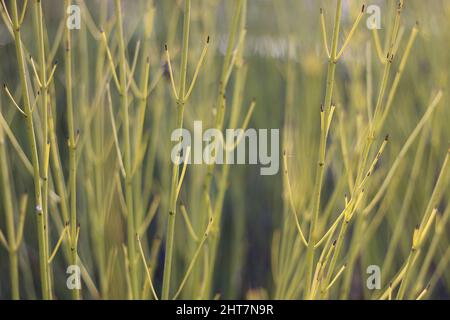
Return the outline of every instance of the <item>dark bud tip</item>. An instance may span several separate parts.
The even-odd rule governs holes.
[[[365,10],[365,4],[363,4],[362,7],[361,12],[364,12]]]
[[[165,45],[165,49],[167,52],[168,48],[167,44],[165,44]]]
[[[336,239],[335,239],[332,244],[332,246],[335,246],[337,241]]]
[[[320,14],[323,14],[323,8],[320,8]]]
[[[384,140],[387,141],[389,140],[389,134],[386,135]]]
[[[207,42],[208,45],[210,41],[210,37],[208,34],[207,39],[206,43]]]

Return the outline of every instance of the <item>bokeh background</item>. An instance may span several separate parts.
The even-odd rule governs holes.
[[[401,22],[401,39],[388,84],[389,90],[412,28],[419,22],[419,32],[404,71],[389,115],[377,138],[376,146],[389,133],[390,141],[366,191],[366,206],[378,191],[397,156],[439,89],[443,89],[443,98],[403,158],[382,198],[361,223],[375,227],[358,235],[352,225],[346,237],[339,263],[348,261],[350,249],[356,243],[361,245],[354,257],[352,271],[343,275],[329,296],[333,298],[376,298],[379,292],[367,290],[365,283],[367,265],[384,265],[395,228],[401,228],[400,237],[391,254],[391,268],[382,271],[382,289],[386,287],[408,257],[414,227],[419,224],[434,188],[450,142],[449,74],[450,64],[450,2],[443,0],[406,0]],[[280,128],[282,150],[286,150],[294,203],[304,231],[309,229],[320,129],[320,106],[324,98],[328,60],[322,42],[319,9],[324,8],[329,42],[331,38],[336,0],[248,0],[246,7],[246,33],[242,51],[225,92],[227,99],[226,124],[234,112],[242,120],[252,99],[256,98],[256,107],[249,124],[251,128]],[[83,1],[81,29],[72,32],[75,127],[79,129],[82,146],[78,149],[77,212],[80,229],[79,255],[84,267],[82,297],[87,298],[128,298],[124,245],[126,241],[126,223],[120,174],[103,81],[108,65],[98,31],[104,28],[115,53],[114,2],[106,0]],[[280,156],[280,173],[274,176],[260,176],[258,166],[230,166],[220,223],[216,263],[212,267],[202,251],[181,297],[189,298],[301,298],[305,251],[295,238],[295,225],[286,195]],[[150,60],[151,81],[155,86],[146,104],[143,136],[147,143],[136,182],[135,207],[143,222],[151,205],[158,204],[154,216],[141,237],[158,293],[162,282],[170,177],[170,135],[175,126],[176,104],[170,89],[164,45],[170,48],[175,77],[178,81],[182,31],[183,1],[133,1],[123,1],[124,30],[130,64],[139,40],[140,48],[136,71],[136,82],[142,75],[147,55]],[[332,223],[344,207],[344,195],[349,193],[339,131],[341,120],[352,165],[356,165],[360,150],[359,142],[367,125],[367,103],[375,104],[383,69],[375,50],[371,32],[367,27],[365,14],[337,68],[333,100],[337,109],[328,140],[327,166],[321,200],[324,226]],[[193,120],[202,120],[205,127],[214,125],[220,74],[227,44],[235,2],[226,0],[192,0],[188,79],[192,74],[207,36],[212,40],[192,96],[186,106],[185,127],[192,130]],[[40,299],[36,223],[33,211],[33,180],[7,138],[6,148],[11,186],[0,185],[13,191],[16,212],[21,194],[30,193],[22,246],[19,251],[20,289],[22,298]],[[51,99],[63,173],[66,181],[69,177],[65,99],[66,88],[61,27],[65,10],[63,1],[43,0],[48,56],[61,62],[56,69]],[[430,280],[435,281],[429,298],[448,299],[450,286],[448,267],[449,225],[447,221],[422,284],[415,281],[424,257],[419,258],[409,298],[414,298]],[[186,207],[196,234],[201,235],[207,223],[201,201],[207,167],[202,165],[188,166],[180,198]],[[20,102],[20,87],[14,41],[3,20],[0,24],[0,81],[7,85]],[[176,225],[173,286],[180,282],[198,244],[190,236],[182,216],[178,213]],[[23,120],[2,90],[0,111],[23,149],[29,154]],[[62,299],[71,297],[65,286],[67,264],[63,253],[58,253],[52,265],[54,297]],[[30,8],[21,31],[24,45],[32,56],[37,56],[36,23],[33,13],[34,1],[30,1]],[[50,195],[49,214],[49,242],[53,248],[63,224],[57,196]],[[340,40],[341,46],[364,2],[344,0]],[[395,1],[374,1],[365,5],[376,4],[381,8],[381,38],[383,45],[395,10]],[[10,299],[8,251],[0,249],[0,299]],[[217,202],[223,166],[216,166],[210,194],[213,203]],[[448,174],[443,192],[436,206],[441,217],[449,208]],[[131,98],[131,131],[137,127],[139,100]],[[112,88],[113,107],[121,140],[119,96]],[[3,200],[0,196],[0,229],[6,230]],[[372,96],[368,91],[367,69],[370,63],[372,71]],[[211,279],[207,289],[203,287],[205,274]],[[54,172],[52,168],[50,190],[54,190]],[[35,118],[38,129],[41,113],[38,109]],[[205,250],[210,250],[212,241],[208,239]],[[142,268],[139,277],[144,283],[145,275]],[[28,74],[31,84],[33,75],[29,65]],[[279,262],[280,250],[286,262]],[[236,75],[244,69],[245,75]]]

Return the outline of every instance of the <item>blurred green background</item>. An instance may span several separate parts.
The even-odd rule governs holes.
[[[355,242],[362,243],[350,276],[350,291],[346,297],[357,299],[375,297],[365,286],[366,266],[383,264],[395,228],[400,222],[402,232],[389,270],[382,270],[382,288],[386,287],[407,258],[414,228],[420,222],[434,187],[450,142],[450,112],[448,96],[450,60],[450,2],[443,0],[406,0],[401,22],[403,33],[399,47],[399,56],[394,60],[388,85],[389,90],[411,31],[418,20],[420,30],[413,46],[388,117],[377,138],[377,146],[387,133],[390,141],[367,189],[367,205],[377,192],[398,154],[438,90],[442,88],[444,95],[440,104],[406,154],[381,200],[367,216],[366,224],[379,223],[372,233],[356,236],[351,226],[339,262],[348,261],[347,250]],[[241,65],[232,75],[225,93],[227,100],[226,122],[230,120],[232,105],[235,101],[241,106],[238,116],[242,120],[253,97],[257,104],[249,125],[253,128],[280,128],[282,150],[286,150],[294,199],[303,229],[308,231],[320,132],[320,106],[323,102],[328,61],[322,42],[319,9],[324,8],[329,39],[331,39],[336,0],[247,0],[246,29]],[[80,228],[79,254],[92,281],[91,286],[83,276],[83,298],[127,298],[122,243],[126,242],[126,224],[121,212],[123,205],[120,193],[113,186],[120,177],[106,100],[101,75],[109,68],[105,59],[99,67],[101,41],[96,33],[102,26],[110,35],[111,47],[115,49],[114,1],[88,0],[83,7],[81,29],[72,31],[75,127],[79,129],[83,146],[78,150],[77,211]],[[231,165],[223,208],[216,262],[213,267],[204,268],[205,258],[200,256],[181,296],[185,298],[211,298],[220,293],[220,298],[301,298],[301,281],[289,291],[289,283],[295,283],[306,255],[292,237],[296,231],[285,195],[281,154],[280,173],[274,176],[260,176],[259,166]],[[164,245],[170,177],[170,134],[175,126],[176,106],[168,81],[164,43],[170,48],[175,77],[178,82],[182,31],[183,1],[134,1],[122,1],[127,55],[131,65],[137,41],[141,41],[136,76],[138,80],[144,68],[145,55],[149,57],[151,78],[156,84],[147,102],[144,131],[150,138],[139,173],[141,193],[135,197],[135,207],[143,216],[156,198],[161,200],[154,218],[143,235],[144,251],[153,263],[151,269],[157,291],[161,288],[165,250]],[[349,194],[338,125],[345,114],[344,126],[351,162],[357,162],[361,137],[367,125],[367,69],[369,60],[373,70],[372,106],[376,100],[383,70],[375,51],[371,31],[365,26],[368,15],[364,15],[346,51],[337,66],[333,100],[336,105],[336,114],[328,140],[327,169],[325,175],[321,203],[324,211],[329,210],[331,216],[322,222],[329,226],[344,207],[344,194]],[[194,92],[186,106],[185,127],[192,130],[194,120],[202,120],[204,127],[213,126],[219,80],[233,14],[234,0],[192,0],[188,74],[191,78],[207,36],[211,38],[210,46]],[[30,193],[23,243],[19,251],[21,297],[40,298],[36,224],[32,208],[32,179],[9,141],[6,145],[12,185],[0,187],[12,189],[14,195]],[[188,167],[180,198],[188,210],[195,232],[202,234],[206,222],[201,202],[206,165],[193,165]],[[55,111],[56,132],[64,176],[69,179],[64,66],[59,62],[55,75],[51,103]],[[3,21],[0,25],[0,82],[7,84],[14,97],[21,97],[14,42]],[[189,236],[182,216],[177,214],[173,283],[180,282],[197,245]],[[49,53],[58,38],[65,10],[63,1],[43,0],[43,6]],[[3,92],[0,96],[2,113],[24,150],[28,150],[23,120]],[[64,285],[66,263],[63,254],[58,254],[52,265],[56,298],[71,297]],[[428,282],[444,258],[448,261],[449,227],[447,222],[426,276]],[[359,12],[363,2],[344,0],[340,46]],[[25,17],[25,24],[21,30],[24,44],[32,56],[37,56],[35,28],[36,23],[31,10]],[[395,1],[371,1],[381,8],[381,28],[379,32],[383,45],[395,10]],[[49,217],[49,242],[55,244],[59,236],[58,227],[62,225],[58,202],[50,196]],[[0,299],[10,298],[8,254],[3,248],[0,252]],[[449,299],[450,275],[445,261],[430,298]],[[280,232],[291,267],[282,266],[276,259],[279,244],[273,235]],[[212,270],[210,292],[200,295],[204,270]],[[437,208],[441,214],[449,210],[448,182]],[[235,93],[237,72],[244,66],[246,71],[241,95]],[[137,127],[138,99],[131,99],[131,131]],[[56,49],[54,60],[64,61],[62,40]],[[331,297],[339,298],[346,278],[337,284]],[[112,88],[114,112],[119,113],[119,96]],[[0,228],[5,231],[4,207],[0,201]],[[214,182],[210,193],[213,203],[219,193],[219,186]],[[288,288],[281,288],[276,277],[285,273]],[[214,169],[215,181],[219,181],[223,168],[219,165]],[[410,178],[418,158],[421,163],[417,176]],[[398,223],[401,210],[407,211],[406,218]],[[152,17],[153,33],[146,34]],[[92,19],[84,17],[87,8]]]

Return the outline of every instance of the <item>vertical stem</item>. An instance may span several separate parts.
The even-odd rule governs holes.
[[[0,170],[1,182],[3,186],[3,201],[6,218],[6,222],[7,234],[9,250],[10,280],[12,295],[12,299],[16,300],[20,299],[19,288],[18,265],[17,249],[14,221],[14,212],[11,191],[12,187],[9,175],[7,152],[2,128],[0,124]]]
[[[74,123],[73,108],[72,79],[72,68],[71,39],[71,34],[70,29],[66,27],[65,30],[65,39],[66,45],[65,52],[66,88],[67,120],[69,135],[69,139],[68,143],[69,147],[69,168],[70,194],[70,234],[71,256],[71,262],[73,265],[77,265],[77,231],[76,200],[77,193],[76,186],[77,188],[76,169],[77,164],[76,161],[76,147]],[[80,298],[80,293],[78,289],[72,289],[72,298],[76,300]],[[65,4],[65,8],[68,8],[71,4],[71,0],[66,0]]]
[[[42,85],[41,89],[40,101],[43,114],[42,129],[43,142],[41,154],[45,160],[44,156],[48,147],[48,96],[47,89],[45,86],[47,79],[45,52],[44,42],[43,19],[41,1],[36,1],[35,9],[36,19],[38,26],[38,52],[40,67],[40,80]],[[48,223],[48,163],[43,162],[41,163],[42,177],[42,197],[44,221],[44,229],[47,229]],[[45,246],[46,256],[48,256],[49,249],[48,238],[48,233],[46,233]],[[52,294],[50,276],[49,279],[49,291],[50,299]]]
[[[239,19],[241,11],[243,0],[236,0],[235,7],[233,13],[233,18],[231,24],[231,28],[226,51],[223,64],[219,86],[219,90],[216,105],[217,110],[219,110],[222,104],[223,97],[227,86],[226,80],[228,71],[231,65],[230,64],[232,59],[233,49],[235,45],[237,33],[239,25]],[[212,179],[212,175],[214,167],[212,164],[208,168],[208,173],[206,177],[205,186],[205,192],[209,192]],[[216,127],[218,126],[220,118],[219,111],[216,117]]]
[[[100,281],[101,294],[105,299],[109,298],[108,286],[107,259],[105,235],[105,230],[104,226],[106,210],[103,199],[105,193],[104,189],[105,183],[105,167],[100,163],[95,163],[92,170],[95,176],[95,184],[94,184],[96,199],[97,215],[93,217],[96,227],[91,229],[91,237],[95,243],[97,260],[99,265],[99,269],[101,274]],[[96,116],[95,120],[97,124],[91,131],[95,138],[93,140],[95,153],[104,154],[104,112],[102,107]],[[103,79],[103,75],[105,62],[105,45],[101,42],[99,45],[96,57],[95,70],[95,78],[96,83],[100,83]],[[101,0],[99,10],[99,22],[101,26],[106,24],[107,7],[108,3]],[[100,103],[104,103],[104,98],[102,98]]]
[[[243,6],[243,0],[236,0],[233,12],[233,20],[232,18],[230,33],[228,41],[227,48],[222,68],[218,95],[216,103],[217,112],[215,126],[216,124],[216,128],[221,130],[222,122],[221,124],[225,111],[225,103],[223,102],[226,88],[227,86],[227,74],[230,67],[231,67],[233,50],[235,46],[236,38],[238,34],[239,23]],[[206,291],[209,296],[211,291],[213,271],[215,266],[218,242],[218,237],[215,237],[212,233],[210,263],[210,267],[211,271],[207,278]],[[210,164],[207,169],[207,173],[204,184],[204,195],[203,199],[204,207],[206,209],[209,204],[209,193],[210,191],[214,168],[214,164]],[[220,213],[215,218],[213,224],[220,224],[221,218]],[[221,201],[219,197],[217,201]],[[212,228],[219,228],[215,226]]]
[[[331,51],[328,67],[325,98],[322,120],[321,133],[319,149],[318,168],[316,172],[314,193],[313,198],[312,219],[310,225],[310,229],[308,241],[308,246],[306,256],[306,284],[304,292],[304,297],[306,298],[310,296],[311,285],[314,260],[314,248],[316,240],[316,228],[320,207],[321,192],[325,166],[326,144],[328,128],[327,129],[328,116],[331,109],[336,65],[336,59],[341,17],[342,9],[342,0],[338,0],[337,3]]]
[[[166,244],[166,252],[164,266],[162,294],[162,299],[166,300],[169,298],[171,274],[174,236],[175,223],[176,207],[176,188],[178,183],[179,169],[179,164],[174,161],[172,169],[172,175],[169,202],[169,215]],[[191,0],[185,0],[185,5],[183,31],[182,57],[181,62],[180,88],[179,91],[177,105],[178,110],[177,113],[177,129],[182,129],[183,125],[184,108],[185,104],[186,84],[189,40],[190,17],[191,5]]]
[[[396,10],[395,17],[393,23],[393,27],[390,31],[389,37],[387,37],[389,46],[384,67],[382,79],[380,86],[375,109],[373,113],[373,117],[369,122],[369,127],[368,132],[361,156],[356,179],[356,182],[352,191],[352,197],[356,196],[357,189],[364,177],[370,151],[378,130],[382,127],[387,115],[388,109],[386,106],[383,113],[382,107],[387,87],[394,54],[394,47],[397,39],[400,22],[400,18],[403,7],[403,0],[399,0]],[[346,297],[348,295],[354,263],[356,259],[350,259],[347,268],[347,276],[345,276],[342,297]],[[358,215],[354,233],[355,235],[359,234],[364,219],[363,215]],[[392,95],[390,99],[392,99],[396,89],[396,82],[400,80],[399,77],[394,83],[391,89]],[[358,243],[352,240],[349,251],[354,253],[354,247]],[[412,45],[412,40],[410,40],[405,53],[406,57],[409,53],[410,48]],[[403,70],[406,60],[402,60],[400,70]],[[335,255],[339,254],[339,250],[335,250]]]
[[[31,154],[31,160],[33,167],[33,175],[35,191],[35,210],[37,217],[38,240],[40,273],[42,295],[43,299],[49,299],[49,271],[47,261],[48,256],[46,252],[46,235],[47,231],[45,227],[45,218],[43,214],[43,205],[42,200],[39,161],[35,134],[27,82],[25,60],[23,56],[23,51],[20,30],[21,26],[19,20],[17,5],[17,1],[15,0],[12,3],[12,16],[13,30],[15,41],[16,52],[19,70],[19,74],[22,90],[22,95],[26,120],[27,137]]]
[[[144,210],[144,203],[143,198],[148,196],[142,186],[142,181],[145,181],[148,185],[147,189],[151,190],[152,186],[152,178],[148,182],[143,175],[143,155],[147,152],[148,147],[143,148],[143,140],[145,120],[148,101],[148,86],[150,71],[150,59],[148,53],[151,49],[150,44],[151,36],[153,31],[154,19],[154,5],[153,0],[150,0],[144,5],[143,10],[145,16],[149,15],[150,16],[145,23],[149,27],[145,27],[142,45],[142,51],[144,54],[141,59],[142,66],[139,77],[139,84],[143,97],[139,97],[138,110],[137,108],[136,119],[137,123],[133,139],[134,143],[134,150],[135,158],[133,162],[133,172],[136,172],[133,176],[133,190],[134,200],[136,204],[135,212],[135,226],[139,229],[143,220]],[[153,173],[153,161],[150,160],[148,167],[144,167],[152,173]]]
[[[135,221],[133,204],[132,183],[132,175],[130,137],[129,115],[128,108],[128,95],[127,88],[126,63],[125,49],[122,18],[121,4],[121,0],[116,0],[115,3],[117,19],[117,32],[119,48],[119,67],[120,71],[119,80],[120,85],[121,107],[123,115],[123,130],[124,152],[125,182],[125,192],[127,212],[127,225],[128,251],[129,257],[132,297],[137,298],[139,294],[138,285],[138,276],[136,270],[136,252]]]

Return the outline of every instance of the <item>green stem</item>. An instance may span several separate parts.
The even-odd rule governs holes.
[[[326,277],[321,290],[322,297],[328,295],[328,291],[325,289],[329,286],[327,285],[329,284],[339,256],[342,248],[344,237],[346,233],[348,226],[349,221],[348,221],[344,218],[342,222],[341,227],[332,258]]]
[[[217,129],[221,129],[223,116],[225,112],[224,94],[228,83],[227,82],[227,76],[229,68],[231,67],[233,50],[235,46],[239,25],[240,18],[243,6],[243,0],[236,0],[233,13],[233,18],[231,24],[231,28],[226,51],[222,68],[221,76],[219,84],[219,90],[216,105],[217,110],[218,110],[215,121],[215,125]],[[211,242],[210,267],[211,271],[207,277],[206,292],[207,296],[211,296],[213,270],[214,270],[217,253],[218,239],[213,231],[211,238]],[[210,195],[209,197],[214,168],[214,164],[209,164],[207,170],[207,172],[204,184],[203,199],[204,207],[206,211],[208,210]],[[213,230],[219,229],[218,228],[217,224],[220,224],[221,218],[221,210],[218,211],[219,216],[215,216]],[[225,195],[225,190],[219,191],[218,201],[221,202],[221,198]]]
[[[414,259],[417,254],[417,253],[416,249],[412,248],[408,257],[406,264],[406,270],[402,281],[396,298],[398,300],[402,300],[404,296],[407,285],[409,281],[409,279],[411,272],[412,266]]]
[[[383,111],[382,109],[393,59],[394,57],[394,46],[397,39],[400,22],[401,12],[403,8],[403,0],[400,0],[396,10],[393,27],[388,38],[389,42],[388,43],[389,45],[381,83],[372,120],[369,127],[361,155],[361,159],[359,164],[356,182],[352,191],[352,198],[357,197],[359,192],[360,192],[359,187],[363,180],[366,179],[365,172],[370,151],[378,131],[382,126],[383,122],[386,119],[381,116]],[[328,281],[334,271],[335,263],[340,252],[340,244],[338,243],[333,256],[333,263],[330,265]],[[364,216],[360,214],[357,218],[355,233],[356,236],[359,232],[359,226],[361,226]],[[355,252],[354,247],[359,243],[355,241],[351,241],[349,252]],[[354,259],[349,261],[349,265],[347,266],[347,270],[353,270],[353,265],[356,259]],[[346,290],[344,286],[344,294],[346,294]]]
[[[42,86],[41,87],[40,101],[43,114],[42,129],[43,143],[41,156],[45,159],[45,155],[49,146],[48,141],[48,95],[46,86],[47,78],[45,52],[44,39],[43,18],[41,0],[36,2],[35,10],[36,20],[38,24],[38,52],[40,67],[40,75],[39,75]],[[46,159],[41,163],[42,177],[42,196],[44,220],[45,227],[48,226],[48,163],[45,163]],[[46,256],[48,256],[49,249],[48,234],[46,236]],[[52,293],[51,286],[51,279],[49,276],[49,293],[51,298]]]
[[[77,197],[77,189],[76,191],[77,183],[76,172],[77,168],[76,153],[76,145],[74,124],[73,105],[72,77],[71,33],[69,28],[65,28],[65,62],[66,88],[67,120],[69,136],[68,146],[69,144],[69,170],[70,192],[70,233],[71,255],[71,262],[73,265],[77,265],[77,246],[78,248],[77,240],[77,209],[76,205]],[[76,289],[72,289],[72,298],[76,300],[80,298],[80,290]],[[71,5],[71,0],[66,0],[65,5],[66,8]]]
[[[117,19],[117,34],[119,46],[119,67],[120,73],[119,78],[121,102],[121,107],[123,115],[123,131],[124,153],[125,181],[125,192],[127,212],[127,226],[128,248],[130,271],[130,276],[132,293],[132,297],[136,299],[139,295],[138,282],[138,275],[136,271],[137,264],[136,253],[135,220],[133,204],[132,183],[132,165],[131,158],[130,135],[130,127],[128,105],[127,78],[126,74],[127,70],[127,65],[124,40],[122,17],[121,2],[120,0],[116,0],[115,4]]]
[[[12,299],[16,300],[20,299],[19,288],[18,263],[17,248],[14,221],[14,212],[11,191],[12,187],[9,175],[7,152],[2,128],[0,125],[0,170],[1,182],[3,186],[3,201],[6,219],[6,227],[9,250],[10,280],[12,295]]]
[[[169,298],[173,250],[175,225],[176,207],[176,190],[178,182],[179,170],[179,164],[175,161],[172,168],[172,175],[169,200],[169,215],[166,244],[166,252],[164,266],[162,294],[162,299],[166,300]],[[191,0],[185,0],[185,5],[183,31],[183,40],[181,66],[180,87],[178,96],[179,98],[177,102],[177,129],[182,129],[184,113],[186,88],[187,65],[188,59],[189,35],[190,24]]]
[[[408,179],[407,188],[402,202],[402,206],[400,212],[396,218],[396,224],[392,234],[382,268],[384,274],[389,275],[393,264],[398,244],[404,231],[404,223],[411,206],[411,201],[413,200],[415,188],[420,171],[422,167],[425,146],[428,135],[427,132],[423,132],[417,147],[417,150],[414,159],[414,164]]]
[[[47,262],[46,243],[46,238],[47,231],[45,227],[45,218],[43,212],[43,205],[42,200],[39,161],[35,133],[34,127],[26,74],[25,60],[23,55],[23,51],[18,12],[16,0],[12,1],[12,14],[13,30],[15,41],[16,52],[19,70],[19,74],[22,90],[22,96],[24,104],[24,109],[26,120],[27,137],[31,154],[31,160],[33,167],[33,174],[35,193],[35,210],[37,217],[39,257],[41,283],[42,297],[46,300],[50,298],[49,289],[49,270]]]
[[[317,237],[316,232],[317,224],[320,208],[320,200],[325,166],[326,144],[328,130],[327,125],[329,112],[331,111],[336,65],[336,59],[338,42],[339,38],[340,22],[342,10],[342,0],[338,0],[334,24],[334,28],[331,51],[331,55],[329,59],[328,66],[324,109],[322,111],[323,115],[322,120],[322,127],[320,141],[318,163],[318,168],[316,172],[315,183],[313,198],[312,218],[311,219],[309,236],[308,241],[308,246],[306,256],[306,284],[304,294],[305,298],[309,297],[310,293],[314,260],[314,248]]]
[[[415,285],[414,289],[409,296],[410,300],[412,298],[411,294],[417,294],[417,291],[423,287],[425,279],[426,273],[430,270],[430,266],[442,240],[442,236],[444,235],[444,229],[450,216],[450,206],[447,206],[447,208],[436,228],[436,232],[428,249],[425,256],[419,272],[416,278]]]

